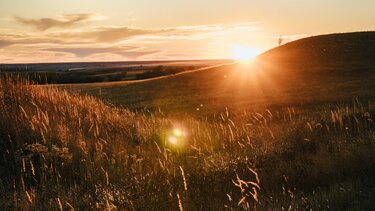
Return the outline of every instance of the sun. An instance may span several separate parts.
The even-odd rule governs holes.
[[[231,46],[232,54],[232,59],[233,59],[244,62],[250,61],[254,59],[255,57],[259,55],[261,51],[259,49],[255,48],[247,47],[237,45],[233,45]]]

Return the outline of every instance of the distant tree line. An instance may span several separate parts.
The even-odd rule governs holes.
[[[25,79],[33,83],[40,84],[56,84],[79,83],[88,83],[103,82],[118,81],[123,80],[127,76],[127,72],[123,72],[116,74],[112,74],[103,76],[101,75],[86,75],[82,73],[78,72],[3,72],[0,73],[2,77],[12,75],[20,78]]]
[[[148,67],[142,67],[142,66],[130,69],[112,68],[107,68],[92,70],[52,71],[35,71],[4,69],[0,71],[0,76],[15,76],[29,81],[33,83],[40,84],[57,84],[80,83],[112,82],[113,81],[136,80],[159,77],[161,76],[170,75],[189,70],[196,68],[196,66],[166,66],[158,65],[160,66]],[[140,73],[130,74],[126,72],[130,70],[136,70]]]
[[[162,76],[171,75],[181,72],[191,69],[195,68],[193,67],[188,67],[176,68],[170,67],[158,66],[150,70],[136,75],[136,79],[138,80],[142,79],[153,78]]]

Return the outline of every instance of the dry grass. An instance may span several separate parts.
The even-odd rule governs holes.
[[[375,174],[375,158],[373,154],[375,137],[373,117],[375,109],[374,104],[354,101],[351,105],[320,105],[313,108],[293,107],[282,107],[271,110],[259,108],[255,111],[223,111],[209,117],[198,119],[187,116],[176,118],[164,115],[161,111],[136,113],[109,105],[91,97],[72,94],[53,88],[34,86],[16,80],[6,79],[1,82],[0,99],[0,208],[30,210],[36,209],[51,210],[95,209],[164,210],[238,210],[289,209],[330,209],[367,208],[373,206],[375,184],[370,180]],[[180,148],[174,148],[167,141],[171,130],[177,127],[184,131],[186,144]],[[350,198],[353,203],[349,203],[345,198]],[[367,196],[360,195],[358,191]]]

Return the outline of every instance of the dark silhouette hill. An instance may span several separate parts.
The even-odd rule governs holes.
[[[330,63],[366,62],[375,62],[375,32],[354,32],[352,33],[344,33],[324,35],[316,36],[302,39],[282,45],[282,46],[272,49],[259,56],[260,59],[282,64],[296,66],[301,66],[313,64],[318,65]]]
[[[251,64],[245,64],[241,63],[154,80],[131,84],[127,83],[85,84],[65,87],[104,98],[113,103],[135,108],[162,108],[167,111],[186,110],[211,110],[217,107],[224,107],[239,106],[250,107],[255,105],[306,104],[326,102],[335,102],[350,101],[354,99],[366,99],[375,97],[375,32],[350,33],[325,35],[301,39],[270,50],[262,54]]]

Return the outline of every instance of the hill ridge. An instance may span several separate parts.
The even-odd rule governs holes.
[[[370,31],[366,32],[335,33],[308,37],[293,41],[267,51],[257,57],[262,60],[270,60],[278,63],[301,66],[308,64],[332,63],[345,62],[351,61],[352,62],[364,61],[369,62],[375,62],[375,31]]]

